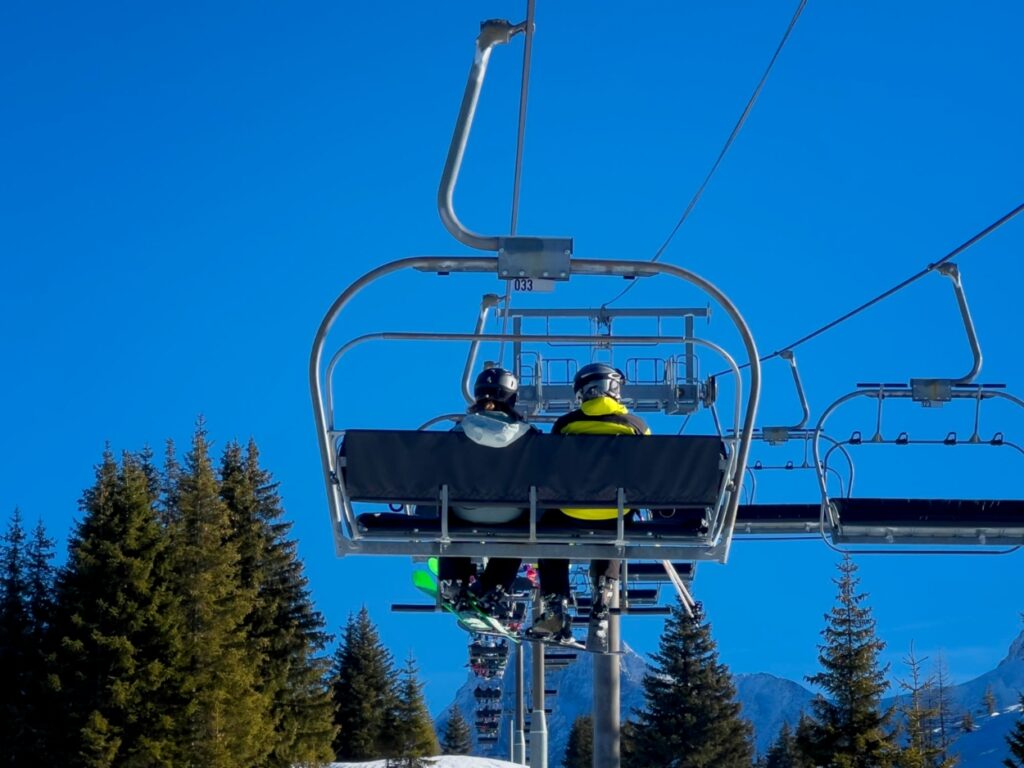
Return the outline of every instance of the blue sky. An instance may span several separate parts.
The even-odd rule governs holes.
[[[441,616],[390,615],[389,603],[413,600],[407,559],[334,558],[306,382],[309,346],[325,309],[348,284],[373,266],[412,254],[467,253],[444,232],[435,210],[436,188],[481,18],[522,16],[520,3],[297,4],[76,4],[15,2],[0,11],[0,353],[5,424],[0,443],[0,506],[43,521],[63,544],[106,441],[117,450],[187,440],[200,413],[217,444],[253,436],[279,481],[317,602],[334,629],[365,602],[397,656],[416,653],[436,711],[464,678],[464,636]],[[721,286],[744,312],[763,352],[772,351],[915,272],[1022,202],[1024,107],[1019,97],[1024,13],[1017,3],[819,3],[811,0],[741,136],[664,258],[695,270]],[[793,12],[795,2],[539,3],[519,232],[575,236],[577,257],[650,258],[672,227],[724,141]],[[1004,557],[864,557],[860,572],[894,662],[915,642],[920,656],[943,651],[956,680],[993,667],[1018,632],[1021,554]],[[815,671],[817,634],[833,599],[834,555],[822,543],[737,543],[728,565],[701,565],[695,591],[708,607],[724,661],[737,672],[766,671],[796,679]],[[948,284],[933,275],[798,351],[814,413],[859,381],[961,374],[970,363]],[[458,406],[458,355],[382,347],[352,360],[337,394],[353,426],[411,426]],[[522,42],[495,51],[457,197],[459,216],[477,231],[498,232],[507,228]],[[959,260],[985,353],[984,379],[1024,390],[1015,308],[1024,276],[1024,219],[991,236]],[[1020,463],[999,450],[869,456],[856,457],[862,494],[1020,498]],[[481,292],[501,289],[495,280],[462,287],[433,278],[403,279],[353,308],[344,331],[472,327]],[[787,371],[778,361],[766,366],[761,424],[793,421],[794,403]],[[811,478],[760,481],[762,499],[815,500]],[[643,653],[656,648],[660,621],[637,617],[624,623],[624,639]],[[964,427],[961,413],[905,414],[929,434]],[[576,304],[604,302],[619,286],[561,288],[555,297]],[[622,306],[652,305],[681,297],[643,285]],[[1020,436],[1023,419],[1005,408],[987,426]],[[838,426],[870,429],[869,412]],[[721,312],[710,330],[729,338]]]

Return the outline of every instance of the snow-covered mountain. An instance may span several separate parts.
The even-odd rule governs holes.
[[[1022,714],[1019,700],[1024,688],[1024,635],[1023,631],[1012,643],[1005,658],[991,671],[949,689],[954,713],[971,712],[976,730],[960,735],[953,749],[961,755],[960,768],[1000,768],[1008,752],[1005,737]],[[763,755],[785,721],[794,727],[801,712],[808,710],[814,694],[799,683],[764,673],[736,675],[737,698],[742,706],[742,715],[754,725],[757,752]],[[548,717],[549,764],[560,764],[573,719],[592,710],[592,657],[584,653],[568,668],[547,673],[547,687],[559,690],[557,695],[548,697],[546,705],[554,710]],[[621,711],[623,720],[643,705],[642,679],[647,667],[643,659],[627,647],[621,659]],[[470,675],[458,692],[452,706],[458,706],[467,720],[472,723],[476,702],[472,693],[478,681]],[[509,716],[502,723],[496,744],[475,745],[477,754],[507,757],[509,749]],[[514,669],[510,663],[505,675],[502,705],[506,713],[513,712]],[[989,715],[983,700],[988,689],[995,696],[996,714]],[[450,707],[436,721],[438,732],[442,734],[450,712]],[[526,687],[530,685],[530,654],[526,651]],[[890,698],[883,706],[892,706]]]
[[[777,733],[784,720],[795,726],[801,712],[813,697],[811,692],[794,682],[767,674],[736,675],[738,699],[743,706],[743,715],[754,724],[757,747],[763,753]],[[554,710],[547,717],[549,752],[551,764],[560,764],[572,724],[576,717],[591,713],[593,696],[593,657],[583,652],[578,660],[563,670],[549,671],[547,675],[547,687],[558,691],[557,695],[547,697],[547,706]],[[644,660],[627,646],[620,660],[621,676],[620,687],[622,720],[626,719],[643,706],[642,678],[648,667]],[[472,693],[479,681],[469,675],[467,681],[458,691],[452,706],[458,706],[464,717],[472,724],[476,702]],[[503,720],[496,744],[475,745],[475,753],[507,757],[509,750],[509,716]],[[513,712],[514,670],[511,663],[505,673],[502,707],[506,713]],[[450,706],[436,721],[437,733],[443,733],[451,711]],[[530,654],[527,650],[525,680],[528,689],[531,679]]]
[[[753,724],[755,733],[755,745],[758,754],[764,754],[785,722],[795,729],[801,713],[810,709],[810,702],[814,697],[813,693],[796,682],[764,673],[735,675],[737,698],[742,706],[741,716]]]

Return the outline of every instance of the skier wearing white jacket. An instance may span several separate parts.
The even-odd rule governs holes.
[[[540,431],[527,423],[515,409],[519,383],[514,374],[500,367],[488,367],[479,374],[474,385],[474,402],[461,422],[453,430],[465,432],[468,438],[481,445],[493,448],[502,448],[512,444],[531,431]],[[439,563],[438,577],[441,583],[442,597],[458,610],[475,607],[497,618],[507,607],[506,597],[521,565],[521,558],[490,558],[483,572],[475,583],[470,583],[476,571],[471,559],[462,557],[441,557]],[[511,507],[490,507],[453,505],[451,511],[456,517],[469,522],[484,524],[508,523],[524,515],[527,510]]]

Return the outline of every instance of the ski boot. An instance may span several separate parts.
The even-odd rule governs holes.
[[[476,600],[470,591],[461,580],[444,580],[439,583],[439,591],[442,606],[455,613],[471,610],[476,604]]]
[[[572,639],[571,618],[568,608],[568,598],[561,595],[548,595],[542,599],[542,612],[525,634],[529,640],[552,641],[559,642],[566,639]]]
[[[618,581],[604,576],[599,576],[593,586],[593,593],[586,644],[586,649],[591,652],[602,653],[608,653],[610,649],[609,627],[610,607]]]
[[[482,611],[501,622],[502,624],[507,625],[512,618],[512,607],[510,597],[501,586],[498,585],[478,598],[478,605]]]

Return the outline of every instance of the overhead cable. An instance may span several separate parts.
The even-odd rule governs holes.
[[[1024,211],[1024,202],[982,230],[935,262],[929,264],[910,277],[846,313],[778,350],[759,359],[762,363],[780,356],[784,352],[791,350],[821,335],[891,296],[957,257]],[[716,377],[731,372],[730,368],[712,375]],[[749,363],[738,366],[741,369],[749,367]]]
[[[522,163],[525,139],[527,102],[534,29],[535,0],[527,0],[527,14],[525,23],[525,38],[518,121],[516,155],[515,159],[510,227],[510,235],[515,236],[517,229],[521,183]],[[504,315],[502,327],[502,336],[507,333],[513,281],[508,279],[503,303]],[[498,358],[499,365],[504,365],[504,341],[499,345]]]
[[[650,260],[656,262],[661,258],[676,234],[691,214],[707,186],[734,142],[752,110],[775,64],[806,5],[807,0],[800,0],[795,12],[788,25],[764,72],[737,121],[706,176],[692,197],[668,236]],[[613,298],[603,304],[602,308],[607,307],[625,295],[636,285],[635,280]]]

